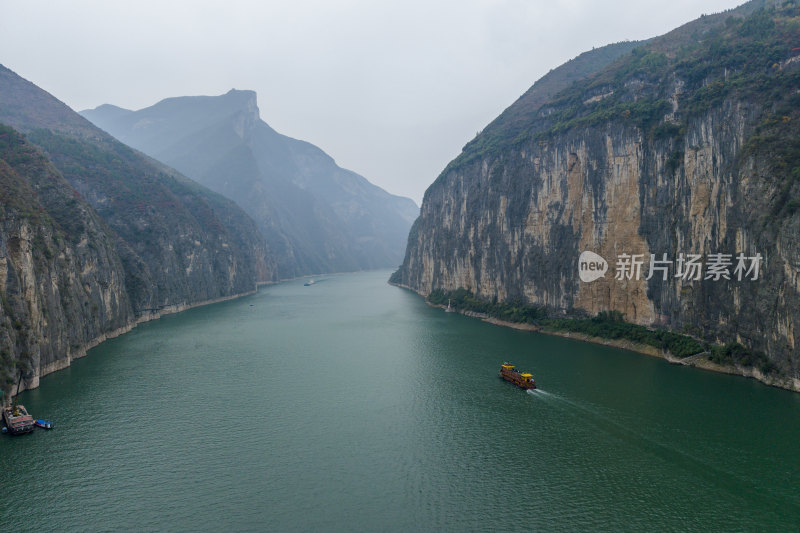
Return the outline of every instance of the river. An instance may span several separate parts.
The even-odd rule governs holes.
[[[39,389],[23,392],[19,398],[35,416],[52,419],[57,427],[24,436],[0,438],[0,522],[6,531],[43,530],[443,531],[588,530],[796,530],[800,523],[800,395],[738,377],[710,373],[623,350],[505,328],[427,306],[418,295],[387,284],[388,271],[319,277],[311,287],[299,280],[261,288],[256,295],[167,316],[100,345],[69,368],[43,378]],[[528,393],[497,378],[498,367],[506,359],[534,373],[540,390]]]

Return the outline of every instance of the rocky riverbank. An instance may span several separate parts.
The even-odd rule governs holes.
[[[11,401],[12,397],[22,391],[37,388],[40,383],[40,378],[57,371],[62,370],[70,366],[73,360],[85,357],[91,349],[108,340],[129,332],[140,324],[158,319],[164,316],[181,312],[194,308],[236,299],[257,293],[257,289],[243,293],[217,298],[191,304],[171,305],[157,311],[146,313],[130,323],[124,326],[102,334],[81,345],[69,350],[65,357],[40,367],[40,372],[28,381],[23,381],[21,386],[17,390],[17,384],[14,384],[7,399],[7,403]],[[273,282],[261,282],[258,286],[273,284]]]
[[[780,388],[800,393],[800,380],[793,378],[771,374],[765,374],[756,368],[732,364],[720,364],[709,359],[709,352],[704,352],[684,358],[677,357],[667,350],[661,350],[649,345],[624,339],[610,339],[574,332],[553,330],[535,324],[511,322],[488,316],[484,313],[478,313],[471,311],[453,310],[453,311],[494,325],[567,338],[623,349],[663,359],[671,363],[698,368],[703,370],[752,378],[766,385]],[[432,303],[425,301],[431,307],[446,309],[446,306]],[[402,288],[413,290],[406,286],[394,284]]]

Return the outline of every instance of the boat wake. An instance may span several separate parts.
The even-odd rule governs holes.
[[[561,411],[576,423],[593,427],[597,431],[629,446],[642,450],[709,482],[717,483],[723,478],[730,486],[734,486],[751,497],[765,502],[771,499],[781,501],[782,505],[795,506],[794,502],[787,499],[780,494],[773,493],[768,496],[763,495],[755,485],[739,475],[719,466],[705,457],[696,455],[671,443],[664,443],[631,424],[619,421],[618,414],[587,403],[575,400],[539,389],[525,391],[540,401],[547,401],[548,407]]]
[[[558,396],[554,394],[541,389],[536,388],[538,389],[530,389],[526,391],[529,394],[534,396],[538,396],[550,398],[554,398],[552,399],[558,398]]]

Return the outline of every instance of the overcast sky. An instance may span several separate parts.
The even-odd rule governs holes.
[[[282,134],[314,143],[334,158],[340,166],[354,170],[388,191],[420,201],[427,186],[472,137],[545,73],[584,51],[613,42],[653,37],[706,13],[720,12],[743,2],[735,0],[625,0],[610,2],[591,0],[390,0],[306,0],[250,2],[235,0],[221,2],[168,0],[39,2],[28,0],[0,0],[0,62],[79,111],[106,103],[137,110],[170,96],[223,94],[232,88],[257,90],[261,118]]]

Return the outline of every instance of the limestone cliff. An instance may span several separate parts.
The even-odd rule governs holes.
[[[800,9],[789,3],[776,7],[767,2],[751,2],[733,11],[705,17],[640,46],[534,106],[524,96],[470,143],[426,192],[420,217],[411,230],[405,261],[392,280],[426,295],[435,289],[452,290],[462,287],[487,300],[518,300],[547,307],[552,314],[578,316],[609,310],[621,311],[628,321],[686,332],[710,342],[739,342],[751,350],[764,352],[784,376],[800,377],[797,333],[800,327],[800,132]],[[580,281],[578,259],[583,251],[593,251],[609,261],[609,273],[594,282]],[[614,275],[623,254],[643,258],[641,277]],[[752,271],[740,281],[735,272],[739,252],[746,258],[762,255],[758,280]],[[728,279],[708,277],[708,267],[716,253],[729,254]],[[699,279],[679,275],[689,254],[699,255],[706,268]],[[668,270],[665,278],[658,269],[648,281],[652,253]]]
[[[96,343],[159,314],[255,291],[256,282],[274,280],[275,268],[254,222],[234,203],[116,141],[50,95],[0,65],[0,287],[3,305],[0,315],[0,385],[7,393],[20,371],[24,376],[23,388],[36,387],[40,376],[64,367]]]
[[[3,299],[0,314],[0,351],[3,363],[0,367],[3,384],[7,386],[18,369],[29,378],[26,383],[27,388],[37,386],[39,376],[68,365],[73,357],[80,355],[87,344],[106,333],[125,327],[135,318],[125,287],[126,275],[107,228],[89,206],[73,193],[67,182],[49,163],[46,158],[11,128],[0,126],[0,181],[2,188],[0,227],[0,293]]]

